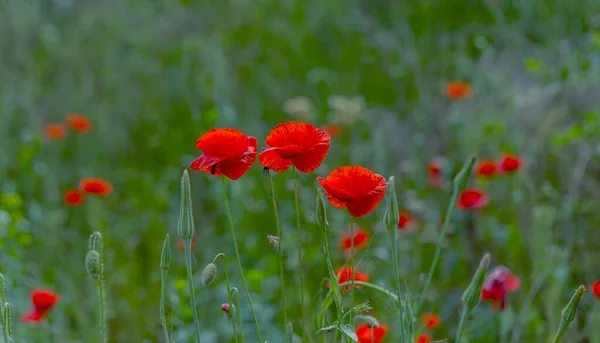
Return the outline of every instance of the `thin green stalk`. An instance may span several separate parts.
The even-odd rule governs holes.
[[[354,262],[354,229],[353,216],[349,213],[350,232],[351,240],[351,254],[350,259],[351,281],[351,285],[350,290],[351,298],[350,309],[352,312],[352,309],[354,305],[354,295],[355,297],[354,288],[355,277]]]
[[[106,325],[105,302],[104,279],[105,279],[104,266],[104,245],[102,240],[99,245],[100,264],[100,276],[98,279],[98,286],[100,299],[101,323],[101,336],[104,343],[108,342],[107,338]]]
[[[396,308],[398,313],[399,329],[400,327],[403,334],[406,331],[402,329],[404,326],[404,322],[402,316],[400,302],[403,301],[401,295],[401,289],[399,272],[398,259],[398,245],[397,234],[398,230],[396,227],[392,227],[393,233],[391,238],[393,239],[392,246],[392,255],[395,283],[394,281],[394,286],[396,290],[396,294],[398,301]]]
[[[318,222],[320,223],[323,242],[329,274],[329,280],[331,289],[334,294],[334,300],[337,308],[338,320],[341,320],[341,316],[343,315],[343,304],[341,298],[341,294],[337,285],[338,281],[333,268],[331,256],[329,247],[328,243],[327,230],[328,223],[327,222],[322,195],[323,194],[319,193],[318,203],[318,212],[323,212],[317,214],[322,216],[322,218],[318,218]],[[319,208],[321,205],[323,208]]]
[[[196,306],[195,293],[194,281],[192,267],[192,248],[191,246],[192,242],[192,238],[182,238],[184,247],[184,251],[185,259],[188,281],[188,288],[190,296],[191,307],[195,324],[196,336],[197,336],[196,341],[200,342],[201,333],[199,320],[198,318]]]
[[[430,286],[432,279],[434,273],[438,263],[443,245],[447,232],[454,208],[460,191],[458,187],[454,187],[449,204],[447,208],[446,215],[441,232],[439,236],[434,257],[423,288],[422,292],[419,297],[419,299],[414,312],[417,317],[418,315],[427,292]]]
[[[225,176],[221,176],[221,180],[223,192],[224,202],[226,208],[226,212],[229,221],[231,234],[237,261],[238,266],[240,273],[241,278],[244,288],[249,304],[254,320],[257,332],[259,342],[264,342],[262,337],[258,320],[256,314],[244,275],[239,251],[235,234],[235,229],[233,221],[231,214],[228,200],[225,181]]]
[[[167,327],[167,323],[165,313],[165,299],[166,289],[167,285],[166,285],[168,270],[161,270],[161,289],[159,309],[160,314],[161,324],[165,338],[165,343],[170,343],[169,335]]]
[[[391,300],[398,306],[398,299],[397,295],[390,291],[386,289],[376,285],[368,282],[358,281],[348,281],[339,284],[339,287],[342,288],[345,286],[351,285],[352,283],[356,286],[361,286],[378,292],[387,297]]]
[[[282,232],[280,224],[276,199],[275,194],[274,185],[271,174],[268,170],[266,173],[268,177],[270,183],[271,193],[271,197],[275,219],[276,224],[277,236],[279,240],[278,249],[279,269],[281,288],[282,305],[283,309],[284,323],[285,339],[286,343],[289,342],[287,310],[285,294],[284,271],[284,265],[282,247]]]
[[[469,313],[469,309],[467,306],[463,306],[462,312],[460,318],[456,334],[455,342],[458,343],[460,342],[460,339],[462,335],[463,328]]]
[[[295,166],[292,167],[293,177],[294,192],[297,227],[297,233],[298,255],[298,270],[301,294],[301,332],[302,342],[305,342],[305,318],[304,307],[305,303],[304,296],[304,285],[302,269],[302,260],[301,231],[301,223],[300,214],[298,193],[297,184],[297,174]]]
[[[233,304],[232,300],[230,282],[228,272],[229,267],[228,266],[228,260],[226,255],[222,253],[218,253],[213,260],[214,264],[218,258],[221,257],[224,259],[225,267],[225,276],[228,298],[228,302],[231,310],[233,308]],[[236,343],[238,342],[238,337],[236,327],[235,320],[231,320],[232,324],[232,330],[234,335],[234,339]],[[238,314],[239,312],[239,307],[238,309]]]
[[[237,288],[233,287],[231,290],[230,294],[234,292],[235,290],[236,297],[237,311],[236,309],[237,315],[237,319],[239,323],[240,328],[241,340],[242,343],[245,343],[245,339],[243,331],[243,325],[241,316],[240,305],[239,292]],[[232,318],[232,322],[234,319],[236,318]]]

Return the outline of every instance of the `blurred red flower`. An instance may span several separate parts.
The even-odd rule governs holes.
[[[197,139],[196,147],[204,153],[190,164],[190,168],[197,171],[203,171],[216,176],[224,175],[232,180],[236,180],[243,176],[250,168],[254,162],[256,158],[258,144],[256,138],[251,136],[247,136],[242,132],[236,129],[230,128],[216,128],[210,130]]]
[[[440,164],[437,162],[431,162],[428,166],[428,181],[430,185],[434,187],[438,187],[441,186],[442,176],[442,170]]]
[[[347,208],[351,215],[355,217],[361,217],[374,210],[384,198],[386,190],[386,181],[384,177],[360,166],[348,166],[335,169],[325,178],[319,177],[317,179],[326,192],[329,201],[334,207],[341,208]]]
[[[521,283],[519,278],[512,274],[510,270],[503,266],[496,266],[488,275],[485,280],[483,285],[481,298],[485,301],[492,301],[492,309],[500,308],[500,310],[504,310],[506,303],[506,297],[508,293],[517,291],[520,287]]]
[[[177,247],[182,251],[184,251],[184,243],[182,239],[180,238],[178,238],[177,243]],[[191,245],[192,250],[196,245],[196,238],[194,235],[192,238]]]
[[[66,129],[64,125],[55,123],[49,123],[51,124],[46,124],[44,127],[44,134],[46,138],[54,140],[59,140],[65,138],[66,134]]]
[[[338,279],[338,285],[343,283],[352,281],[352,271],[349,266],[345,266],[335,270],[336,276]],[[357,268],[354,268],[354,281],[358,281],[369,282],[369,275],[365,273],[360,272]],[[348,285],[343,287],[343,291],[348,291],[349,287]]]
[[[458,209],[463,210],[476,209],[485,207],[488,204],[489,200],[487,196],[483,191],[476,189],[465,189],[459,196],[458,201],[456,205]]]
[[[69,127],[78,133],[83,134],[87,133],[91,128],[92,125],[90,120],[86,117],[84,115],[71,113],[67,115],[65,119],[66,122]]]
[[[399,216],[398,229],[403,230],[407,229],[412,222],[412,216],[410,212],[406,211],[400,211]]]
[[[79,189],[83,192],[100,196],[106,196],[112,193],[113,188],[111,184],[107,181],[103,179],[99,178],[92,177],[90,178],[85,178],[80,181]]]
[[[342,135],[343,130],[342,126],[337,124],[327,124],[329,125],[325,125],[324,128],[329,134],[332,138],[337,138]]]
[[[600,299],[600,280],[597,280],[596,282],[591,285],[591,289],[593,294],[598,298]]]
[[[354,233],[354,248],[357,250],[361,250],[367,247],[370,240],[370,236],[369,232],[361,228],[355,228]],[[350,233],[348,232],[342,234],[341,239],[340,246],[340,250],[346,251],[351,249],[352,241]]]
[[[483,178],[492,176],[496,174],[497,172],[497,165],[495,161],[491,160],[481,160],[476,167],[475,172],[475,176],[479,177],[483,177]]]
[[[273,170],[277,172],[281,172],[286,170],[293,165],[301,172],[311,172],[318,168],[325,159],[329,150],[331,138],[325,130],[319,129],[308,123],[294,122],[287,122],[277,125],[274,129],[269,132],[265,142],[268,147],[259,154],[259,163],[265,167]]]
[[[389,329],[388,325],[381,325],[377,327],[372,327],[365,323],[362,323],[355,327],[355,332],[357,336],[359,343],[379,343],[387,333]]]
[[[446,91],[447,95],[450,99],[458,100],[459,99],[468,98],[472,96],[474,92],[470,84],[463,81],[453,81],[448,83],[446,87]]]
[[[85,199],[85,193],[79,190],[75,189],[68,189],[70,190],[66,190],[63,194],[63,199],[64,203],[70,206],[78,206],[84,203]]]
[[[416,338],[415,343],[430,343],[432,339],[432,337],[429,333],[425,332],[422,333]]]
[[[59,296],[53,292],[49,290],[42,289],[38,289],[31,292],[31,299],[33,306],[33,310],[25,314],[22,319],[24,323],[39,323],[44,317],[47,313],[59,300]]]
[[[520,158],[516,156],[509,154],[504,154],[504,156],[500,159],[499,163],[499,167],[502,172],[514,172],[518,171],[521,167],[522,163]]]
[[[421,321],[425,326],[427,329],[432,330],[436,329],[441,323],[442,322],[440,317],[436,314],[430,313],[426,313],[421,316]]]

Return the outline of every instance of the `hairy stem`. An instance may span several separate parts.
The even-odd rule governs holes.
[[[184,251],[185,259],[188,281],[188,287],[190,295],[190,299],[194,321],[195,323],[196,337],[197,335],[196,341],[199,342],[200,341],[201,333],[199,321],[197,313],[195,295],[195,290],[193,277],[192,264],[192,246],[191,248],[192,241],[191,237],[184,240]]]
[[[298,263],[299,285],[301,292],[301,332],[302,342],[305,342],[305,320],[304,307],[305,303],[304,296],[304,283],[302,269],[302,262],[301,229],[301,223],[299,203],[297,183],[297,175],[296,168],[292,166],[293,178],[294,192],[295,204],[297,227],[297,234],[298,256]]]
[[[462,335],[463,328],[469,313],[469,308],[465,305],[462,310],[456,334],[455,342],[458,343],[460,342],[460,339]]]
[[[171,343],[169,335],[165,313],[165,307],[166,287],[167,277],[168,271],[161,268],[161,289],[159,309],[161,324],[165,338],[165,343]]]
[[[228,271],[229,269],[227,256],[223,253],[219,253],[213,260],[214,264],[218,258],[221,257],[223,258],[225,265],[225,276],[228,298],[228,302],[231,310],[233,306],[230,283]],[[238,342],[238,338],[235,320],[231,320],[232,324],[232,330],[234,337],[234,339],[236,343]],[[238,307],[238,311],[239,313],[239,309]]]

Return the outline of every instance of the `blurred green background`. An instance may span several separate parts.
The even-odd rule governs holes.
[[[458,212],[424,310],[441,314],[444,324],[434,332],[434,338],[454,337],[461,295],[483,251],[491,251],[493,264],[507,265],[522,281],[522,290],[511,295],[505,312],[491,312],[488,306],[479,306],[468,326],[469,342],[548,342],[558,325],[560,311],[576,287],[600,279],[600,199],[600,2],[596,0],[411,0],[397,1],[375,0],[177,0],[0,0],[0,270],[7,278],[9,299],[14,309],[14,335],[18,342],[96,342],[98,317],[96,290],[82,268],[89,234],[97,229],[105,234],[107,249],[108,320],[111,342],[163,342],[158,314],[160,249],[166,231],[176,237],[180,172],[200,153],[195,147],[196,138],[213,127],[235,127],[263,142],[270,128],[283,121],[306,120],[318,126],[339,124],[343,133],[333,140],[327,161],[313,174],[300,174],[304,232],[307,311],[312,319],[325,290],[323,280],[327,274],[314,213],[317,175],[324,176],[338,165],[359,164],[386,176],[396,175],[402,207],[412,212],[421,225],[402,237],[401,272],[411,290],[419,291],[435,250],[434,241],[449,198],[449,184],[438,190],[427,186],[427,164],[435,159],[442,160],[447,181],[469,155],[493,159],[508,151],[523,157],[526,168],[516,175],[488,181],[472,180],[470,184],[487,190],[491,205],[476,214],[473,233],[465,230],[468,217]],[[267,182],[256,165],[245,177],[228,185],[246,273],[265,336],[271,343],[283,342],[277,256],[265,237],[275,233]],[[198,245],[194,250],[197,272],[219,252],[234,256],[222,206],[219,180],[203,173],[191,173]],[[173,246],[173,267],[170,272],[168,313],[176,342],[188,342],[193,330],[182,253]],[[372,245],[359,255],[362,270],[369,273],[374,283],[392,288],[388,240],[381,222],[383,208],[357,222],[374,235]],[[203,330],[202,342],[230,342],[230,328],[219,307],[226,299],[222,272],[213,285],[198,288],[198,308]],[[290,171],[274,176],[283,226],[288,285],[297,285],[294,210]],[[600,302],[587,294],[577,320],[567,333],[566,342],[600,342]],[[38,286],[53,289],[63,298],[42,326],[26,326],[18,320],[29,308],[29,292]],[[116,190],[107,198],[89,198],[82,207],[66,207],[61,193],[89,175],[108,179]],[[63,141],[44,139],[43,125],[60,121],[70,112],[84,113],[94,124],[88,135],[69,133]],[[336,266],[344,262],[336,244],[348,225],[343,211],[330,208],[331,240]],[[445,85],[452,80],[466,80],[476,91],[473,98],[454,102],[445,96]],[[393,308],[377,295],[361,289],[357,297],[370,300],[381,323],[393,323]],[[298,335],[298,288],[289,286],[290,317]],[[242,300],[247,342],[255,342],[252,318]],[[238,270],[231,265],[233,284],[242,290]],[[385,341],[398,340],[394,326]],[[309,333],[318,330],[311,319]]]

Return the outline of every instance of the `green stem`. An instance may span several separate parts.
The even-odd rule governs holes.
[[[284,264],[282,248],[282,232],[278,212],[277,204],[275,194],[274,185],[271,174],[267,171],[268,178],[270,183],[271,193],[271,197],[275,219],[276,226],[277,232],[277,236],[279,240],[278,248],[279,268],[281,291],[282,305],[283,309],[284,325],[285,339],[286,343],[289,342],[287,310],[285,294],[284,271]]]
[[[221,176],[221,180],[223,192],[224,202],[226,209],[226,213],[228,217],[232,239],[236,256],[238,266],[240,273],[241,278],[244,288],[249,304],[254,320],[257,332],[259,342],[264,342],[262,337],[258,320],[256,314],[244,275],[239,251],[235,234],[235,229],[229,206],[227,195],[225,180],[225,176]]]
[[[398,305],[398,297],[392,292],[386,289],[376,285],[368,282],[358,281],[349,281],[338,284],[341,289],[345,286],[350,285],[353,283],[355,286],[362,286],[378,292],[392,300],[397,307]]]
[[[236,296],[237,316],[240,328],[241,340],[242,343],[245,343],[245,337],[243,331],[243,325],[241,316],[240,305],[239,292],[237,288],[233,287],[230,293],[232,293],[235,291]],[[232,318],[233,321],[236,318]]]
[[[354,288],[355,277],[354,262],[354,229],[353,216],[349,213],[350,232],[351,242],[351,252],[350,261],[351,279],[351,283],[350,292],[351,296],[350,311],[352,311],[354,304],[354,295],[355,297]]]
[[[297,227],[298,260],[298,270],[301,294],[301,332],[302,342],[305,342],[305,324],[304,303],[305,305],[304,296],[304,285],[302,269],[302,265],[301,232],[301,223],[300,214],[298,193],[297,182],[297,174],[296,169],[293,165],[292,169],[293,177],[294,192]]]
[[[402,318],[402,307],[400,306],[400,302],[403,301],[401,295],[400,277],[399,274],[398,258],[397,231],[398,231],[397,227],[392,227],[387,230],[393,230],[393,234],[391,236],[392,241],[393,239],[392,246],[392,255],[394,274],[394,280],[395,278],[394,286],[396,290],[396,295],[399,300],[396,307],[398,315],[399,325],[399,329],[400,327],[402,333],[405,333],[404,326],[404,322]]]
[[[456,334],[455,342],[458,343],[460,342],[460,340],[465,322],[469,313],[469,311],[468,307],[464,306],[462,310],[462,311]]]
[[[104,245],[102,241],[99,245],[100,265],[100,276],[98,280],[98,285],[100,301],[101,329],[101,338],[103,343],[109,342],[107,341],[106,327],[105,301],[104,278],[105,280],[104,265]]]
[[[165,303],[166,285],[168,270],[161,269],[161,290],[159,310],[161,322],[166,343],[171,343],[168,331],[166,318],[165,313]]]
[[[561,321],[559,325],[559,327],[553,340],[553,343],[559,343],[562,337],[566,331],[568,324],[565,325],[564,321],[561,318]]]
[[[415,316],[418,316],[421,307],[432,280],[433,274],[434,273],[438,263],[446,234],[449,226],[450,221],[458,196],[459,191],[458,187],[454,187],[451,197],[450,203],[447,208],[446,215],[441,232],[439,236],[434,257],[423,288],[422,292],[419,297],[419,299],[414,312]]]
[[[339,293],[339,285],[336,289],[333,283],[338,283],[333,267],[328,243],[327,232],[327,224],[323,222],[321,229],[323,242],[326,258],[326,262],[328,267],[330,279],[330,286],[333,292]],[[336,305],[338,309],[338,321],[343,314],[343,305],[340,298],[339,294],[334,294],[334,298]]]
[[[231,310],[232,307],[233,309],[233,304],[232,300],[230,282],[228,272],[229,269],[228,264],[228,260],[226,255],[222,253],[218,253],[213,260],[214,264],[218,258],[221,257],[224,259],[225,267],[225,276],[228,298],[228,302]],[[235,320],[231,320],[232,324],[232,329],[234,337],[235,342],[237,343],[238,341],[238,337],[236,327]]]
[[[192,268],[192,248],[191,246],[192,242],[192,238],[185,238],[184,241],[184,251],[186,267],[187,271],[188,283],[188,287],[190,295],[191,307],[195,324],[196,335],[197,337],[196,341],[199,342],[201,335],[200,325],[197,313],[195,295],[195,291]]]

